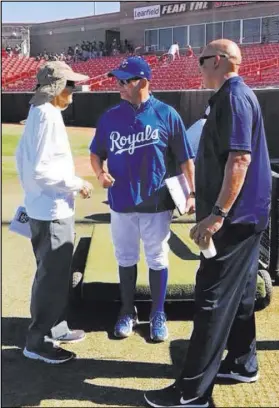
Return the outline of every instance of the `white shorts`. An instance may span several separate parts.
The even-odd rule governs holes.
[[[140,254],[140,239],[142,239],[144,246],[145,257],[149,268],[156,270],[160,270],[168,267],[168,256],[169,248],[168,241],[170,237],[170,227],[173,211],[168,211],[157,213],[119,213],[111,210],[111,227],[112,239],[115,250],[115,254],[118,264],[123,267],[128,267],[138,263]]]

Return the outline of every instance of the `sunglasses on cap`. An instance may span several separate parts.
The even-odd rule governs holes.
[[[205,60],[216,57],[217,56],[225,58],[229,58],[230,57],[224,54],[217,54],[215,55],[203,56],[199,57],[199,62],[200,66],[203,66]]]
[[[131,78],[127,80],[117,80],[120,86],[124,86],[129,84],[133,81],[140,80],[144,78],[138,77],[134,77],[132,78]]]

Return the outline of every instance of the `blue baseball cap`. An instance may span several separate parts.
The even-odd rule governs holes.
[[[135,77],[144,78],[150,81],[151,77],[151,69],[149,65],[145,59],[141,57],[137,56],[132,56],[134,57],[129,57],[123,60],[121,64],[118,69],[115,69],[108,73],[108,77],[115,77],[120,80],[128,80]]]

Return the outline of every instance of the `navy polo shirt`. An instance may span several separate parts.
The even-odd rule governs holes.
[[[271,171],[263,120],[259,103],[255,94],[243,81],[242,77],[236,76],[227,80],[219,90],[209,99],[210,113],[202,133],[196,160],[196,212],[198,221],[208,216],[216,202],[222,187],[226,162],[231,151],[246,151],[251,153],[251,160],[242,189],[236,201],[229,212],[228,222],[235,223],[253,223],[258,231],[264,230],[268,222],[271,198]]]
[[[118,105],[105,112],[98,123],[96,133],[89,150],[107,162],[109,172],[115,179],[114,185],[108,189],[108,199],[111,209],[117,212],[139,212],[154,213],[174,209],[174,204],[166,187],[165,178],[181,173],[179,165],[194,156],[188,140],[186,130],[181,118],[174,108],[158,100],[151,95],[148,100],[136,108],[127,101],[123,101]]]

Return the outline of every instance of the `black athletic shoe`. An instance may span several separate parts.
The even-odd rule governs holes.
[[[248,383],[256,382],[259,378],[259,374],[258,371],[250,372],[250,373],[245,370],[240,372],[240,371],[236,369],[232,369],[227,366],[225,360],[222,362],[217,375],[217,378],[231,379],[239,382]]]
[[[42,361],[49,364],[61,364],[70,361],[77,356],[73,353],[68,351],[61,348],[54,342],[50,341],[46,341],[40,350],[28,350],[25,346],[23,353],[24,356],[30,359]]]
[[[148,391],[143,395],[148,405],[152,407],[159,408],[176,408],[180,407],[199,408],[208,407],[209,403],[207,399],[203,398],[188,398],[183,395],[183,391],[174,383],[174,384],[166,388],[160,390],[152,391]]]

